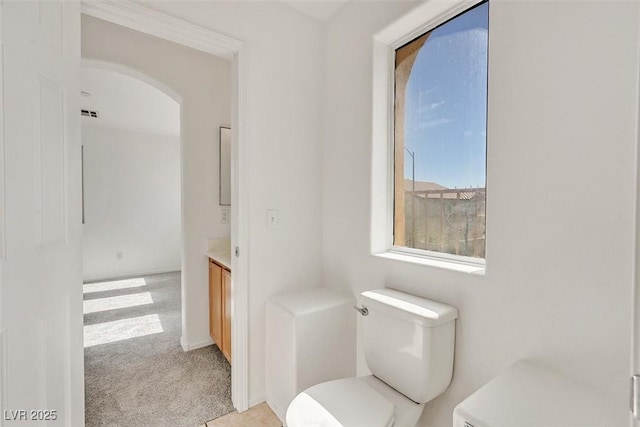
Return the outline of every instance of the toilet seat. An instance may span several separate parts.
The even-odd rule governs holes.
[[[313,386],[296,396],[287,409],[286,418],[286,426],[291,427],[390,427],[394,425],[395,406],[389,401],[365,382],[357,378],[347,378],[323,383]]]

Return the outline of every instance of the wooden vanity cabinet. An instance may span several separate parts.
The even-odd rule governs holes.
[[[210,311],[209,316],[209,324],[210,336],[219,347],[222,340],[222,314],[223,316],[222,278],[221,267],[219,266],[211,260],[209,262],[209,307]]]
[[[228,361],[231,362],[231,275],[229,270],[210,259],[209,262],[209,328],[211,337]]]
[[[221,287],[223,291],[223,310],[222,315],[223,319],[222,326],[222,346],[221,350],[229,362],[231,362],[231,276],[230,271],[223,269],[222,272],[222,285]]]

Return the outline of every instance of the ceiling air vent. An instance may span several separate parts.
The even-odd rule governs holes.
[[[81,111],[81,115],[84,116],[94,118],[99,118],[99,113],[96,111],[82,109]]]

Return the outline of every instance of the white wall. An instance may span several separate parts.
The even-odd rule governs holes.
[[[351,2],[327,25],[325,38],[323,252],[325,283],[357,292],[388,285],[453,305],[459,308],[454,376],[450,389],[427,406],[420,426],[450,426],[454,406],[507,366],[522,358],[535,358],[567,374],[617,396],[621,411],[627,411],[634,226],[636,109],[638,66],[638,10],[636,2],[520,2],[492,0],[490,6],[490,64],[488,148],[487,271],[484,277],[377,258],[370,255],[371,91],[372,36],[410,8],[410,3],[386,2]],[[360,358],[359,372],[367,370]]]
[[[249,258],[249,398],[252,405],[264,400],[264,311],[266,298],[276,293],[320,284],[322,259],[321,175],[323,51],[322,25],[279,2],[149,2],[144,5],[247,42],[247,139],[249,154],[249,216],[250,240],[248,248],[240,248]],[[209,134],[205,128],[211,124],[217,126],[215,116],[205,116],[195,122],[188,122],[188,114],[193,112],[188,104],[191,86],[176,77],[188,70],[200,76],[212,76],[215,72],[201,65],[185,65],[184,54],[156,56],[156,48],[144,50],[144,55],[130,55],[134,38],[128,30],[108,31],[105,25],[85,18],[83,54],[96,55],[132,66],[170,85],[186,99],[183,105],[184,171],[184,220],[186,233],[184,283],[189,287],[193,299],[188,302],[194,309],[188,339],[193,342],[207,337],[207,268],[202,238],[229,235],[217,224],[218,212],[207,207],[206,196],[218,193],[209,189],[209,183],[218,183],[211,165],[218,161],[211,144],[213,136],[204,137],[188,134],[190,125],[201,134]],[[266,225],[266,209],[279,209],[280,223],[278,230],[267,230]],[[107,36],[86,43],[90,26]],[[200,88],[199,94],[212,98],[218,91]]]
[[[230,105],[231,88],[230,65],[229,61],[90,17],[82,15],[82,51],[83,59],[106,61],[135,70],[167,86],[181,97],[182,219],[183,228],[182,255],[183,328],[182,337],[183,345],[190,347],[211,343],[208,331],[208,278],[207,261],[205,255],[207,237],[228,237],[230,233],[229,225],[220,224],[220,207],[218,203],[218,126],[230,124]]]
[[[166,271],[179,271],[181,266],[180,173],[180,136],[139,133],[113,129],[83,126],[82,135],[84,150],[84,214],[85,222],[83,226],[83,275],[85,280],[89,280]],[[124,253],[121,260],[115,259],[118,251]]]

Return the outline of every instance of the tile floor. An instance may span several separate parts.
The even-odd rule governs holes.
[[[234,412],[208,422],[198,427],[282,427],[282,423],[280,421],[266,403],[262,403],[241,414]]]

